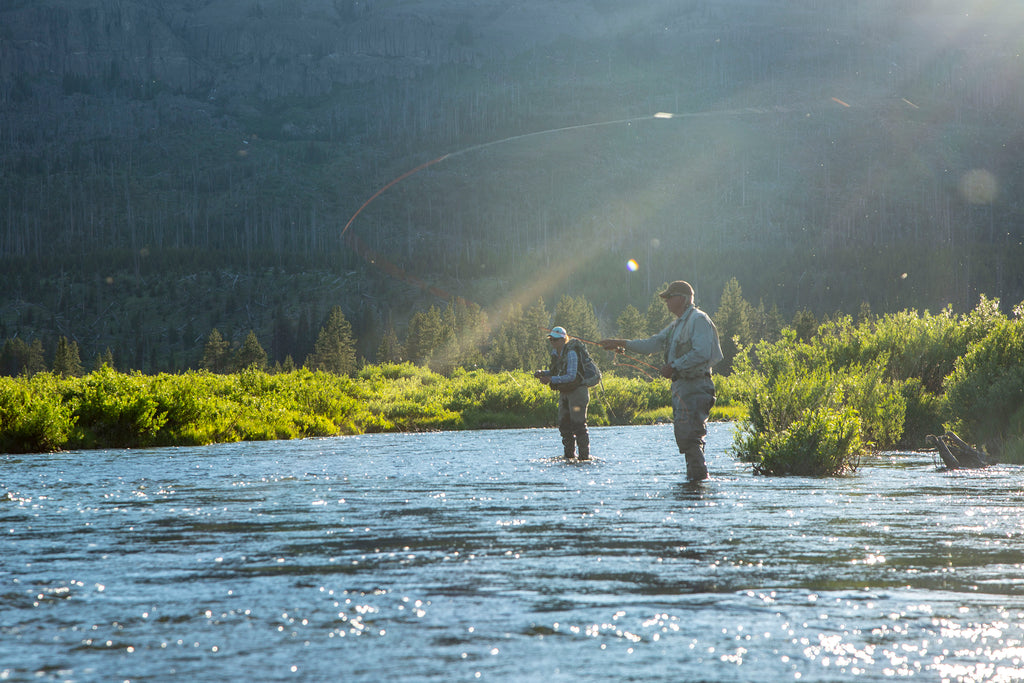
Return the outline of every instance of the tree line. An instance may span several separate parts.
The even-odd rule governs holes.
[[[526,308],[515,302],[493,318],[477,304],[456,298],[441,306],[435,305],[412,314],[403,339],[392,326],[387,326],[372,357],[361,356],[353,327],[340,306],[333,306],[306,356],[297,360],[289,354],[273,362],[255,331],[250,330],[241,343],[232,343],[215,327],[206,336],[198,362],[188,369],[199,369],[226,375],[251,368],[278,373],[303,368],[350,376],[367,363],[411,363],[448,376],[456,369],[484,369],[494,372],[537,369],[546,366],[549,352],[543,339],[553,325],[565,327],[573,337],[592,342],[609,335],[629,338],[644,337],[663,329],[673,319],[656,293],[644,312],[629,304],[618,314],[611,329],[600,320],[592,303],[584,296],[563,295],[551,311],[541,297]],[[787,323],[776,308],[766,310],[764,304],[753,305],[745,299],[735,277],[726,283],[715,317],[726,357],[718,371],[727,375],[739,350],[758,341],[775,341]],[[96,355],[88,366],[82,360],[77,342],[61,335],[50,353],[40,339],[7,338],[0,353],[0,374],[8,376],[32,375],[47,371],[74,378],[104,367],[117,367],[110,348]],[[790,323],[801,340],[809,338],[819,323],[812,312],[802,309]],[[637,376],[645,371],[640,365],[618,364],[615,371],[622,376]],[[594,355],[608,367],[622,360],[595,348]]]

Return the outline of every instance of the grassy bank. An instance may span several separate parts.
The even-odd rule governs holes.
[[[150,375],[119,373],[106,367],[80,378],[41,373],[30,377],[0,378],[0,451],[10,453],[47,452],[56,450],[209,444],[219,442],[286,439],[379,432],[544,427],[554,426],[558,395],[524,372],[493,372],[456,370],[449,378],[411,364],[366,366],[354,378],[305,370],[276,374],[252,370],[226,375],[198,372]],[[647,424],[671,418],[669,382],[608,376],[592,393],[590,425]],[[741,410],[723,398],[712,419],[734,419]]]

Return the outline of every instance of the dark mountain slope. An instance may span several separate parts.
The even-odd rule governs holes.
[[[627,302],[642,305],[661,282],[683,275],[698,284],[705,307],[713,309],[724,281],[737,276],[750,300],[826,313],[870,302],[876,312],[903,307],[972,306],[980,292],[1015,303],[1024,297],[1020,265],[1023,66],[1018,56],[1022,11],[1016,4],[938,0],[768,3],[751,0],[703,2],[277,1],[33,0],[0,6],[0,257],[4,264],[0,336],[75,337],[87,358],[110,346],[121,364],[152,369],[191,365],[211,326],[238,340],[252,327],[274,357],[297,356],[331,306],[341,304],[370,354],[382,328],[435,301],[401,273],[499,310],[509,302],[584,293],[610,321]],[[366,207],[342,240],[342,229],[367,199],[395,178],[448,152],[452,155],[393,186]],[[372,266],[356,250],[360,245],[376,254]],[[630,256],[641,262],[635,274],[622,266]]]

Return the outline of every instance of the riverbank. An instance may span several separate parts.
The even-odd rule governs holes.
[[[553,427],[557,409],[557,393],[540,384],[528,372],[494,372],[457,370],[447,377],[408,363],[366,366],[353,377],[304,370],[272,375],[255,369],[227,375],[199,372],[150,375],[121,373],[106,367],[80,378],[41,373],[30,377],[0,378],[0,452],[25,453],[78,449],[205,445],[214,443],[275,440],[368,433],[539,427]],[[665,381],[608,376],[593,390],[589,419],[592,426],[651,424],[671,418],[669,382]],[[711,419],[718,420],[738,419],[744,410],[722,395]]]

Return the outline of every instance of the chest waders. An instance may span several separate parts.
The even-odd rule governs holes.
[[[564,375],[567,369],[567,358],[569,353],[577,353],[577,374],[574,380],[566,384],[552,387],[559,391],[558,414],[558,427],[562,441],[564,458],[571,459],[575,456],[581,461],[590,459],[590,443],[586,420],[589,403],[589,388],[582,383],[583,359],[579,350],[582,344],[579,340],[571,339],[561,355],[553,359],[551,371],[553,376]]]
[[[672,379],[673,426],[675,439],[679,452],[684,455],[687,467],[687,478],[691,481],[700,481],[709,477],[704,452],[705,438],[707,431],[706,424],[716,399],[714,384],[709,369],[681,376],[677,373]],[[666,363],[684,356],[693,349],[693,331],[697,322],[694,318],[695,309],[691,308],[679,322],[682,328],[670,340],[670,347],[674,345],[673,354],[666,350]]]

